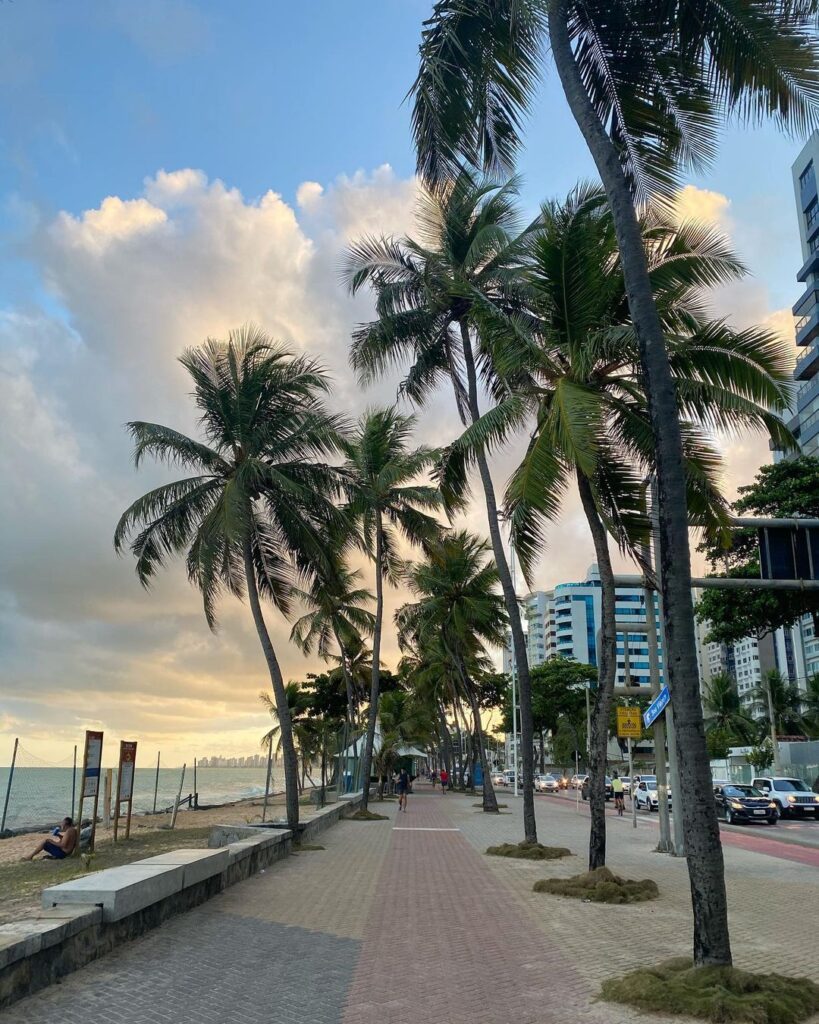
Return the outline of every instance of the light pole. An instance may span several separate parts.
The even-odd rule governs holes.
[[[513,743],[514,792],[515,797],[519,796],[518,762],[517,717],[517,696],[516,692],[517,668],[514,639],[511,643],[512,685],[512,709]],[[512,585],[516,598],[516,571],[514,546],[510,537],[510,572]]]

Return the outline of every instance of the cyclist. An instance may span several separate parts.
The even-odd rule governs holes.
[[[624,815],[624,786],[616,771],[612,772],[612,788],[614,797],[615,807],[619,816]]]

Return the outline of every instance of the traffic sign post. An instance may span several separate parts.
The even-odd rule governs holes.
[[[670,694],[667,686],[663,686],[658,695],[652,702],[642,716],[645,728],[649,728],[654,722],[665,710],[670,700]]]
[[[617,734],[619,738],[634,738],[639,739],[643,733],[642,717],[638,707],[617,707]]]

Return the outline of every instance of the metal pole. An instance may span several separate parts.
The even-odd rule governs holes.
[[[766,685],[766,691],[770,724],[770,732],[774,761],[774,770],[776,775],[782,775],[782,769],[777,738],[775,717],[770,674],[767,674],[765,679]]]
[[[587,731],[586,742],[587,763],[590,763],[590,742],[591,722],[590,699],[590,684],[586,681],[585,690],[586,718]]]
[[[576,747],[575,754],[576,769],[575,776],[575,783],[577,783],[577,777],[579,774],[579,752]],[[579,812],[580,796],[580,787],[575,784],[576,796],[576,812]]]
[[[193,788],[194,800],[197,805],[198,803],[197,773],[197,760],[195,757],[194,762],[194,783]]]
[[[156,813],[157,796],[160,766],[160,762],[161,752],[158,752],[157,757],[157,762],[155,780],[155,787],[153,803],[153,813]]]
[[[74,811],[76,794],[76,778],[77,756],[77,744],[74,745],[73,763],[72,786],[71,810],[73,815]]]
[[[512,667],[512,713],[513,737],[514,797],[519,795],[517,722],[516,695],[516,688],[517,666],[514,639],[512,636],[511,641]],[[516,579],[515,550],[510,538],[510,571],[512,586],[516,597]]]
[[[681,792],[679,777],[676,738],[672,708],[669,702],[666,712],[668,756],[672,803],[676,798],[678,810],[672,816],[673,842],[673,853],[678,856],[685,856],[682,814],[680,810]],[[652,544],[653,550],[658,553],[660,549],[659,526],[659,505],[657,481],[655,476],[651,484],[651,500]],[[656,577],[661,629],[663,629],[663,607],[661,561],[658,556],[651,563]],[[659,791],[659,775],[658,778],[658,812],[664,805],[667,810],[667,801]],[[648,617],[653,621],[653,599],[651,605],[652,615]],[[671,682],[666,673],[666,686]],[[664,651],[668,650],[664,642]]]
[[[627,688],[630,683],[630,666],[629,635],[627,631],[624,634],[624,684]],[[632,740],[629,735],[627,742],[629,773],[630,780],[633,780],[633,759]],[[631,805],[632,823],[633,828],[637,829],[636,802],[632,793]]]
[[[273,738],[271,733],[269,740],[268,760],[265,793],[263,807],[262,822],[266,821],[266,816],[268,801],[270,786],[272,766],[272,748]]]
[[[173,829],[175,828],[179,805],[181,798],[181,794],[184,783],[186,764],[183,764],[178,793],[174,805],[170,828]]]
[[[2,818],[0,822],[0,834],[4,833],[6,821],[12,781],[14,773],[19,742],[19,738],[15,738],[12,758],[4,803]],[[73,809],[73,800],[72,802],[72,811]]]
[[[660,715],[656,720],[653,727],[655,755],[655,773],[657,777],[658,793],[659,839],[657,852],[673,853],[671,835],[670,818],[668,810],[668,782],[666,768],[666,730],[664,717]],[[659,650],[654,596],[656,591],[644,585],[643,593],[646,610],[646,635],[649,654],[649,666],[651,693],[652,698],[658,696],[660,689]],[[652,554],[650,544],[643,544],[641,548],[643,558],[647,565],[652,566]],[[634,809],[636,813],[636,801],[633,800]]]

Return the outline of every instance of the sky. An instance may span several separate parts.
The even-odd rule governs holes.
[[[231,5],[203,0],[0,0],[0,413],[0,764],[8,762],[14,736],[31,756],[48,763],[64,763],[86,728],[104,728],[109,752],[117,739],[138,739],[148,763],[160,748],[166,765],[213,754],[242,755],[254,752],[267,722],[257,694],[270,685],[247,607],[225,601],[217,634],[210,633],[180,564],[172,564],[149,593],[140,588],[129,560],[114,555],[111,534],[122,511],[140,494],[170,477],[155,466],[134,471],[123,423],[130,419],[153,420],[194,432],[195,420],[177,358],[183,349],[252,320],[295,349],[317,355],[334,376],[333,404],[350,415],[394,399],[395,378],[362,392],[346,363],[350,330],[372,313],[368,297],[349,298],[339,280],[343,247],[361,235],[412,231],[416,189],[406,93],[415,75],[420,28],[432,5],[426,0],[312,0],[307,4],[246,0]],[[716,222],[729,236],[749,267],[749,278],[713,296],[714,310],[740,324],[769,323],[792,345],[790,307],[800,292],[794,275],[801,261],[789,168],[804,140],[784,138],[770,128],[727,127],[715,166],[686,184],[679,203],[686,214]],[[544,198],[561,197],[594,171],[553,77],[547,76],[529,123],[520,165],[523,212],[531,216]],[[539,588],[582,577],[593,556],[576,500],[569,499],[562,520],[550,530],[535,582]],[[763,438],[723,438],[728,494],[769,457]],[[444,393],[418,418],[417,442],[437,444],[454,437],[459,425]],[[268,621],[288,679],[322,668],[287,644],[290,626],[270,609]],[[514,465],[515,450],[499,454],[492,467],[499,489]],[[463,523],[485,533],[481,506],[475,501]],[[384,661],[393,666],[398,652],[388,628]],[[388,596],[388,614],[405,598],[395,591]]]

